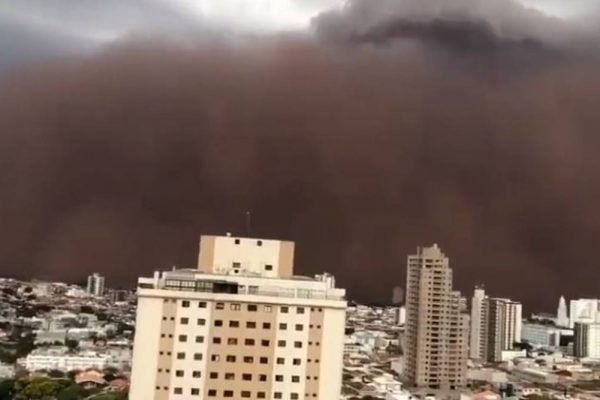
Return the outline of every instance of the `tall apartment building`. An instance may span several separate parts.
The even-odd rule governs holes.
[[[449,265],[449,260],[435,243],[432,247],[418,247],[417,254],[408,256],[408,264],[406,298],[407,318],[404,350],[406,355],[405,368],[406,377],[410,385],[435,389],[456,389],[465,385],[469,318],[466,312],[466,300],[452,288],[452,270]]]
[[[587,358],[600,359],[600,322],[575,322],[574,329],[574,356],[581,358]]]
[[[487,348],[486,337],[487,339],[488,319],[487,297],[485,291],[482,287],[476,287],[471,302],[470,336],[469,356],[473,359],[486,359]]]
[[[520,303],[509,299],[488,297],[482,287],[476,287],[471,301],[470,358],[495,362],[502,361],[502,351],[514,350],[514,344],[521,341],[522,319],[522,307]]]
[[[93,273],[92,275],[88,276],[87,281],[87,293],[98,297],[104,295],[104,284],[105,278],[97,273]]]
[[[293,275],[294,242],[222,236],[202,236],[197,269],[174,270],[155,274],[150,278],[138,278],[138,304],[130,396],[130,400],[247,399],[338,399],[341,391],[346,303],[344,290],[335,288],[333,276],[325,274],[312,278]]]

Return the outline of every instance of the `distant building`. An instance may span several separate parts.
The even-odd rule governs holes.
[[[393,288],[392,299],[392,304],[397,305],[403,304],[404,302],[404,288],[401,286],[397,286]]]
[[[91,295],[99,297],[104,294],[104,286],[105,278],[97,273],[95,273],[87,277],[87,293]]]
[[[582,322],[576,322],[574,328],[574,355],[579,358],[587,358],[600,359],[600,323],[596,322],[592,323]]]
[[[406,307],[404,306],[399,306],[394,308],[394,321],[395,325],[397,325],[401,326],[405,324],[406,320]]]
[[[452,390],[465,386],[466,381],[466,362],[468,354],[468,317],[466,313],[466,301],[459,292],[452,289],[452,270],[449,265],[449,259],[436,244],[430,247],[418,247],[417,254],[408,256],[408,264],[406,298],[407,317],[405,339],[405,375],[410,385],[425,388]]]
[[[515,343],[521,342],[522,318],[522,307],[520,303],[509,299],[488,297],[482,288],[476,286],[472,300],[470,336],[470,358],[495,362],[499,362],[503,359],[502,354],[506,351],[513,351]]]
[[[592,323],[600,320],[600,315],[599,311],[600,307],[600,300],[596,299],[575,299],[570,301],[569,312],[569,327],[574,328],[576,322]]]
[[[335,288],[333,276],[325,274],[312,278],[297,276],[293,274],[294,242],[223,236],[201,236],[198,269],[176,270],[156,273],[152,278],[139,278],[137,317],[129,400],[198,398],[273,399],[338,399],[341,394],[346,304],[344,289]]]
[[[569,320],[567,307],[566,302],[564,296],[561,296],[559,300],[559,304],[557,310],[556,325],[562,327],[569,327]]]
[[[42,370],[59,370],[65,372],[76,370],[83,370],[91,368],[103,369],[107,366],[108,356],[90,351],[73,354],[69,353],[64,349],[46,348],[41,348],[35,350],[25,358],[25,368],[30,372]]]
[[[573,337],[573,330],[568,328],[561,328],[551,324],[545,324],[525,321],[522,325],[522,341],[526,342],[534,346],[538,346],[558,348],[561,346],[561,337]]]

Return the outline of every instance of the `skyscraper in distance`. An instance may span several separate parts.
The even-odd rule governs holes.
[[[432,247],[419,247],[416,254],[408,256],[406,299],[407,316],[404,348],[405,354],[405,376],[410,386],[436,389],[453,390],[465,386],[466,372],[466,362],[468,354],[468,330],[469,318],[466,312],[466,300],[452,287],[452,270],[449,265],[449,259],[435,243]]]
[[[297,276],[293,274],[294,242],[224,236],[202,236],[197,268],[154,273],[154,277],[138,279],[138,304],[131,379],[130,400],[233,399],[338,399],[341,392],[346,301],[344,290],[336,288],[333,275],[323,274],[312,278]]]
[[[401,286],[397,286],[393,288],[392,299],[392,304],[397,305],[403,304],[404,302],[404,288]]]
[[[556,324],[561,327],[568,327],[569,325],[569,318],[567,312],[567,305],[564,296],[561,296],[559,300],[558,308],[557,309],[557,313]]]
[[[473,359],[495,362],[502,361],[502,351],[513,350],[516,343],[521,341],[522,313],[521,303],[509,299],[488,297],[482,287],[476,287],[472,298],[471,307],[470,336],[470,347],[469,356]]]
[[[88,276],[87,281],[87,293],[91,295],[98,297],[104,295],[104,285],[105,277],[97,273],[93,273],[92,275]]]

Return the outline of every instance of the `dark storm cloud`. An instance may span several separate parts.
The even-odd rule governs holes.
[[[167,34],[163,27],[137,31],[125,22],[123,32],[156,32],[153,40],[121,40],[83,58],[7,72],[0,82],[0,274],[77,280],[94,270],[106,273],[111,283],[132,282],[135,276],[172,265],[193,266],[199,233],[244,233],[246,209],[253,212],[252,235],[296,240],[299,273],[334,272],[359,300],[389,300],[392,287],[404,280],[406,256],[418,245],[438,242],[452,259],[458,285],[465,290],[483,281],[493,294],[519,297],[529,307],[551,307],[559,295],[596,295],[596,262],[593,249],[600,233],[598,136],[600,91],[599,63],[593,54],[565,52],[572,37],[580,47],[589,44],[592,37],[568,24],[548,27],[548,18],[508,2],[505,14],[491,7],[499,1],[482,1],[479,9],[464,8],[466,1],[455,1],[459,8],[449,13],[416,7],[387,12],[356,1],[340,13],[325,14],[315,21],[320,38],[341,38],[344,44],[280,35],[228,42],[189,34]],[[43,22],[21,21],[28,13],[10,14],[33,32],[57,24],[45,10]],[[116,30],[88,21],[85,37],[92,41]],[[81,27],[80,16],[60,25],[63,39]],[[560,57],[543,57],[530,42],[559,48]],[[468,58],[456,52],[466,36],[478,44]],[[517,43],[518,52],[498,52],[508,43]]]
[[[501,48],[528,47],[538,48],[544,46],[558,47],[589,45],[594,44],[598,41],[597,30],[593,23],[582,23],[553,17],[515,1],[505,0],[463,0],[441,1],[403,0],[349,0],[343,8],[327,11],[314,18],[313,24],[320,37],[340,42],[367,42],[384,43],[401,39],[417,40],[435,44],[455,50],[496,51]]]

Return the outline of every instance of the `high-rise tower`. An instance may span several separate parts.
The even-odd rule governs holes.
[[[466,313],[466,300],[452,288],[452,270],[449,265],[449,260],[435,243],[432,247],[418,247],[417,254],[408,256],[408,263],[406,299],[407,314],[405,350],[406,358],[406,377],[410,385],[418,387],[426,387],[434,389],[457,389],[465,384],[469,316]]]
[[[559,326],[564,327],[568,327],[569,325],[569,318],[567,312],[567,305],[564,296],[560,296],[557,312],[556,324]]]

